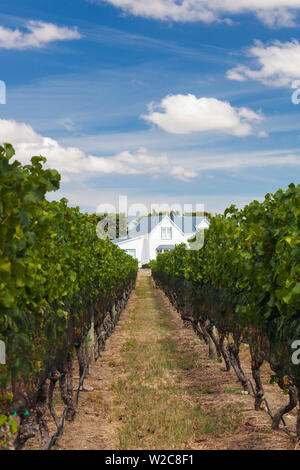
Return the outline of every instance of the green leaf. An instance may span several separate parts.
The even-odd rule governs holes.
[[[296,284],[292,291],[293,294],[296,295],[300,295],[300,282]]]

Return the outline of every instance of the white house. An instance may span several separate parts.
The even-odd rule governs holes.
[[[142,218],[129,232],[128,236],[112,241],[129,254],[138,259],[140,266],[147,263],[151,260],[156,259],[157,254],[166,251],[172,250],[174,246],[183,243],[188,245],[188,241],[196,232],[196,231],[209,228],[209,221],[205,217],[191,216],[174,216],[172,213],[171,216],[165,215],[146,217]]]

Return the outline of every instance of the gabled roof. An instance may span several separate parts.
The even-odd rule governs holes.
[[[167,215],[158,216],[144,217],[138,222],[134,228],[130,230],[128,236],[113,241],[114,243],[118,243],[129,239],[136,238],[143,235],[151,233],[156,226],[166,217],[172,221],[184,234],[192,234],[196,232],[199,225],[205,220],[209,225],[209,221],[206,217],[194,216],[176,216],[170,217]]]

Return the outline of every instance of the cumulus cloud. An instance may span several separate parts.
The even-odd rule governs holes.
[[[206,0],[135,0],[88,0],[97,3],[107,3],[119,8],[128,13],[138,16],[163,20],[170,20],[180,22],[190,22],[201,21],[207,23],[211,23],[215,21],[225,21],[230,22],[230,17],[237,14],[250,13],[254,14],[269,27],[294,26],[300,7],[300,0],[210,0],[209,2]]]
[[[226,75],[228,79],[239,81],[244,81],[248,79],[259,81],[265,85],[278,86],[283,86],[290,85],[294,79],[298,79],[300,72],[300,43],[296,40],[289,42],[285,42],[275,41],[271,44],[267,44],[257,41],[254,46],[248,49],[247,54],[250,58],[254,58],[256,63],[255,68],[251,68],[244,65],[240,65],[229,70]]]
[[[11,29],[0,26],[0,49],[15,49],[40,48],[51,42],[56,41],[80,39],[81,35],[76,28],[60,27],[55,24],[42,22],[43,21],[28,21],[25,26],[25,30],[15,29]]]
[[[244,107],[240,108],[232,107],[230,103],[213,98],[198,98],[192,94],[187,95],[169,95],[162,99],[160,105],[149,104],[149,114],[142,116],[147,121],[155,124],[166,131],[175,134],[189,134],[193,132],[215,131],[238,136],[246,136],[253,133],[252,123],[259,122],[264,118],[261,114]]]
[[[87,176],[91,175],[118,174],[133,175],[146,174],[157,176],[163,173],[184,181],[189,181],[197,176],[197,172],[181,167],[173,167],[166,154],[157,155],[153,155],[148,152],[146,148],[142,147],[135,152],[123,151],[114,156],[105,157],[101,156],[87,155],[77,147],[64,147],[55,140],[38,134],[30,125],[10,120],[0,120],[0,142],[9,142],[13,144],[16,152],[16,158],[23,163],[28,163],[32,156],[41,155],[47,158],[47,166],[58,170],[62,175],[64,181],[69,181],[75,175],[83,175]]]

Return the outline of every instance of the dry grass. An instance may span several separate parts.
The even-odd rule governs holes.
[[[126,326],[127,338],[122,348],[120,363],[122,370],[127,371],[126,376],[115,381],[111,386],[115,396],[113,411],[113,419],[121,421],[123,425],[118,428],[116,439],[116,447],[122,449],[184,449],[191,448],[191,443],[204,441],[208,435],[213,436],[237,430],[242,420],[239,410],[235,409],[230,405],[215,408],[205,409],[197,401],[197,389],[189,386],[182,381],[182,371],[187,371],[197,366],[198,357],[195,351],[183,351],[179,349],[176,340],[176,332],[172,319],[163,307],[161,297],[153,289],[150,278],[145,276],[141,278],[137,286],[135,308]],[[207,388],[206,393],[211,393]]]
[[[136,291],[132,295],[114,333],[108,340],[104,354],[97,362],[92,364],[86,381],[95,391],[81,393],[78,413],[74,422],[65,424],[65,433],[56,446],[56,450],[77,449],[228,449],[266,450],[273,449],[294,449],[295,437],[290,438],[282,431],[271,431],[269,417],[265,411],[254,412],[253,396],[244,395],[233,371],[225,372],[224,365],[209,359],[206,345],[197,338],[192,329],[185,329],[179,316],[163,293],[156,289],[148,273],[139,273]],[[278,409],[286,399],[276,386],[269,385],[270,371],[264,363],[262,374],[268,399],[272,410]],[[241,357],[244,370],[251,376],[248,348],[243,348]],[[295,430],[295,410],[285,417],[289,428]],[[40,446],[38,436],[27,444],[26,449],[36,449]],[[56,392],[55,401],[59,415],[64,407]],[[54,425],[49,417],[50,429],[54,432]],[[76,364],[74,364],[74,375],[78,375]]]

